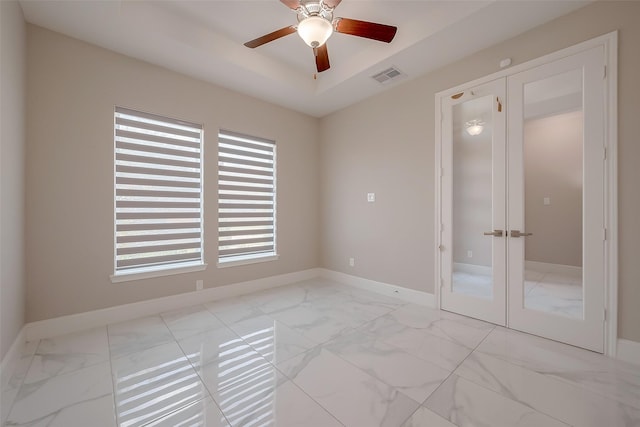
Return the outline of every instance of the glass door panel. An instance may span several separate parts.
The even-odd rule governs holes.
[[[442,197],[441,265],[440,270],[442,274],[441,307],[446,310],[467,315],[502,325],[506,322],[505,260],[506,240],[504,233],[505,225],[505,115],[502,105],[505,92],[505,80],[501,79],[474,87],[444,99],[442,106],[443,116],[441,132],[443,140],[441,157],[442,165],[441,193]]]
[[[492,239],[483,234],[492,230],[493,221],[492,206],[492,143],[493,139],[492,124],[492,111],[495,101],[494,96],[486,95],[453,105],[453,198],[452,287],[453,292],[489,300],[493,300]]]
[[[508,77],[509,104],[508,165],[508,202],[507,209],[509,236],[507,240],[508,300],[509,327],[600,352],[604,350],[604,245],[603,241],[604,213],[604,110],[603,49],[598,47]]]
[[[582,69],[574,69],[569,71],[524,84],[524,118],[523,133],[524,155],[524,205],[525,229],[530,235],[526,236],[524,252],[525,283],[524,302],[525,308],[577,319],[583,319],[582,251],[583,149]]]

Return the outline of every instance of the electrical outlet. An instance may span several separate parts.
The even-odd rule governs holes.
[[[350,267],[354,267],[355,263],[355,262],[354,258],[349,258],[349,263]]]
[[[367,193],[367,201],[370,202],[375,202],[375,193]]]
[[[472,258],[473,254],[471,250],[468,250],[467,252],[467,256],[468,258]]]
[[[196,283],[196,290],[203,290],[203,280],[197,280]]]

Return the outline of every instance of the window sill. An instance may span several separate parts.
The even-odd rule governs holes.
[[[222,268],[253,264],[258,263],[273,261],[279,259],[279,255],[275,254],[269,254],[267,255],[256,256],[250,257],[252,256],[238,257],[234,258],[224,261],[218,261],[217,266],[218,268]]]
[[[110,279],[112,283],[117,283],[159,277],[188,273],[192,272],[203,271],[207,268],[207,263],[199,264],[179,267],[169,268],[158,270],[136,271],[111,275]]]

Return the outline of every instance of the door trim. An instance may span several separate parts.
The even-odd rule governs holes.
[[[496,79],[509,76],[599,46],[604,47],[605,65],[602,76],[605,81],[604,120],[606,157],[605,162],[605,225],[606,229],[605,252],[605,302],[606,316],[605,321],[604,354],[612,357],[616,356],[617,349],[618,301],[618,224],[617,137],[617,95],[618,55],[618,32],[614,31],[609,33],[500,71],[437,93],[435,97],[435,199],[434,226],[435,238],[434,292],[437,308],[440,309],[442,280],[440,248],[441,244],[442,212],[441,200],[442,152],[441,148],[442,140],[441,124],[443,116],[441,107],[442,99]]]

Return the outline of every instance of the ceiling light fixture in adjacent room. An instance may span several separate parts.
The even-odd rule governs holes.
[[[465,123],[466,132],[470,135],[472,136],[476,136],[482,133],[484,126],[485,123],[480,120],[476,119],[469,121]]]

